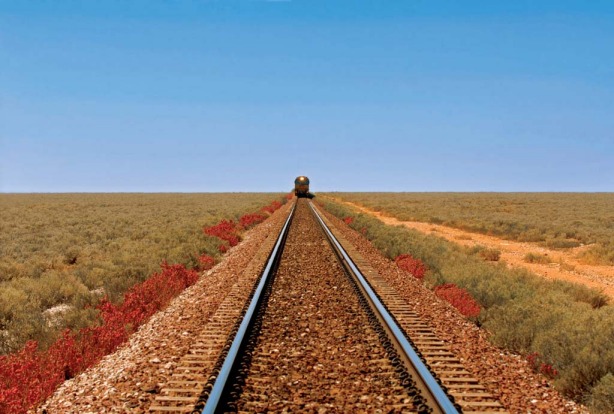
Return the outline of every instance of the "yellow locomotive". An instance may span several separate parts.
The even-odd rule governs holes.
[[[306,197],[311,198],[314,196],[313,195],[309,193],[309,181],[308,177],[304,176],[300,176],[295,179],[295,196],[300,197]]]

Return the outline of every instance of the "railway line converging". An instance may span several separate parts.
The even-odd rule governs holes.
[[[264,270],[252,287],[236,286],[173,373],[173,377],[157,396],[151,412],[390,412],[444,413],[465,412],[504,412],[502,405],[480,385],[479,381],[466,371],[461,363],[417,316],[408,310],[403,299],[398,296],[331,226],[309,199],[298,199],[274,245]]]

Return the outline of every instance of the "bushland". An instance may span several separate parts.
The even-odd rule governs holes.
[[[361,204],[371,209],[382,212],[402,220],[427,222],[445,225],[469,231],[492,235],[506,239],[539,243],[544,246],[555,249],[567,249],[584,245],[588,245],[580,254],[580,258],[588,264],[614,265],[614,193],[329,193],[328,195],[348,201]]]
[[[549,281],[521,269],[508,269],[504,263],[489,262],[465,248],[432,235],[428,235],[403,227],[388,226],[368,215],[358,213],[347,207],[320,197],[320,201],[327,210],[339,218],[353,217],[349,225],[362,234],[390,260],[408,254],[424,263],[428,269],[423,282],[428,286],[435,287],[453,284],[466,291],[478,302],[481,312],[472,320],[490,332],[490,340],[496,345],[533,359],[535,369],[551,377],[557,389],[569,397],[588,405],[597,412],[613,411],[614,382],[611,374],[614,370],[614,348],[611,343],[614,336],[614,309],[604,294],[583,286],[560,281]],[[453,292],[456,298],[463,294]]]
[[[283,201],[283,194],[1,194],[2,209],[0,220],[0,355],[21,349],[27,340],[36,340],[41,348],[47,348],[65,328],[77,330],[95,323],[97,316],[93,309],[103,296],[113,303],[120,303],[128,289],[150,277],[163,261],[182,265],[189,269],[202,267],[201,258],[203,254],[216,258],[220,257],[219,245],[228,243],[203,232],[204,227],[217,226],[223,219],[249,228],[271,214],[261,208],[265,205],[270,210]]]
[[[72,377],[98,361],[103,356],[113,351],[153,314],[164,307],[180,292],[197,281],[199,271],[210,269],[217,260],[200,248],[184,258],[187,264],[162,262],[162,270],[146,277],[144,281],[128,286],[121,301],[113,301],[105,287],[91,291],[67,268],[53,268],[43,272],[38,280],[20,277],[18,285],[12,280],[4,282],[0,309],[7,327],[16,321],[30,324],[23,326],[15,326],[15,330],[4,329],[2,338],[5,348],[19,348],[19,351],[0,356],[0,412],[24,413],[33,405],[48,397],[61,382]],[[223,219],[218,224],[204,227],[201,232],[186,237],[185,241],[199,237],[210,237],[213,244],[222,242],[221,246],[232,247],[240,241],[242,232],[260,222],[279,208],[286,199],[263,206],[259,212],[245,214],[238,219],[239,226],[232,220]],[[63,263],[67,265],[75,265],[81,256],[73,246],[68,252]],[[28,338],[24,346],[20,346],[19,339]],[[193,240],[188,247],[199,247]]]

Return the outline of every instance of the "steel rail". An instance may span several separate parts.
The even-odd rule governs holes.
[[[391,341],[403,359],[411,364],[410,368],[419,376],[424,385],[421,389],[427,393],[423,396],[434,410],[441,413],[455,413],[459,412],[454,404],[416,352],[399,326],[380,300],[358,268],[324,222],[311,200],[309,204],[314,214],[332,245],[339,255],[346,268],[359,284],[359,288],[363,291],[373,310],[383,325],[385,330],[389,332]]]
[[[275,266],[279,261],[283,247],[296,206],[295,203],[282,229],[268,260],[252,299],[239,328],[234,338],[230,348],[218,375],[215,381],[201,414],[212,414],[218,412],[223,408],[219,406],[224,392],[229,383],[229,377],[234,368],[240,350],[243,346],[251,325],[256,314],[256,310],[261,300],[262,294],[271,276],[275,270]]]

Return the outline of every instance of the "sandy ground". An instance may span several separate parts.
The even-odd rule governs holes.
[[[549,279],[558,279],[582,284],[602,291],[610,297],[614,299],[614,266],[599,266],[582,264],[576,257],[581,250],[587,248],[587,246],[563,250],[554,250],[546,248],[534,243],[512,241],[477,233],[470,232],[441,225],[411,221],[402,221],[357,204],[335,199],[335,201],[343,203],[360,211],[372,215],[388,225],[400,225],[417,230],[423,233],[439,236],[449,241],[465,246],[481,245],[486,247],[501,250],[500,260],[506,262],[508,266],[525,268],[536,274]],[[553,262],[548,264],[528,263],[523,260],[527,253],[547,255]]]

